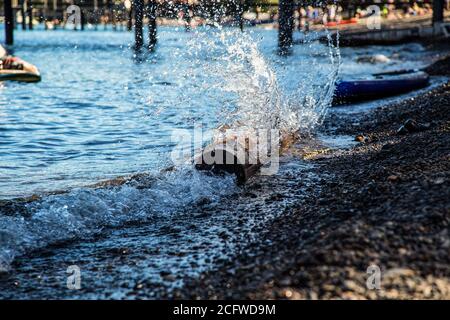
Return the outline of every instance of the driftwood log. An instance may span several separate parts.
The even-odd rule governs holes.
[[[271,147],[264,147],[263,149],[268,151],[268,154],[262,155],[255,151],[255,147],[258,149],[261,144],[258,138],[258,134],[252,131],[240,131],[236,132],[232,130],[231,134],[226,132],[228,128],[220,128],[219,131],[223,133],[219,138],[214,140],[212,143],[202,150],[201,154],[194,158],[195,168],[198,170],[209,171],[215,174],[226,173],[235,174],[239,184],[245,183],[249,178],[253,176],[274,157],[278,157],[282,154],[299,139],[299,133],[283,133],[275,138],[271,136],[272,142]],[[275,149],[273,143],[276,144]]]

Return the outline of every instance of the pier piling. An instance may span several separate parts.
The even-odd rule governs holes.
[[[27,7],[28,24],[28,28],[29,30],[33,30],[33,7],[31,3],[32,2],[30,2]]]
[[[187,2],[182,5],[183,14],[183,18],[185,22],[185,29],[186,31],[190,31],[191,29],[191,21],[192,19],[190,11],[190,7],[188,2]]]
[[[130,3],[130,6],[127,12],[128,17],[127,18],[127,29],[128,31],[132,31],[133,19],[133,7]]]
[[[293,41],[294,16],[294,1],[290,0],[280,0],[279,3],[279,54],[286,55],[290,53]]]
[[[244,1],[242,0],[236,2],[236,12],[238,25],[241,31],[243,31],[244,27],[244,16],[243,18],[244,10]]]
[[[148,19],[149,37],[149,43],[148,47],[150,51],[154,51],[157,41],[157,26],[156,22],[157,14],[157,7],[156,1],[152,0],[148,2],[147,15]]]
[[[81,9],[80,12],[80,25],[81,31],[84,31],[85,27],[86,20],[85,11],[85,10]]]
[[[20,10],[22,21],[21,20],[22,30],[26,30],[26,18],[25,5],[25,0],[21,0],[20,3]]]
[[[12,4],[12,0],[5,0],[4,3],[5,26],[5,42],[8,46],[13,44],[13,40],[14,20]]]
[[[138,50],[142,48],[143,44],[143,17],[144,1],[142,0],[134,0],[133,4],[134,4],[135,26],[135,49]]]
[[[432,18],[433,26],[434,24],[443,22],[444,14],[444,0],[434,0],[433,3],[433,16]]]

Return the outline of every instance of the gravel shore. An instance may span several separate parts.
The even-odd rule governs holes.
[[[272,222],[261,235],[257,242],[242,250],[242,254],[212,271],[204,273],[200,278],[187,281],[182,289],[175,292],[172,297],[201,299],[226,299],[231,298],[274,299],[376,299],[380,298],[397,299],[450,299],[450,84],[448,83],[418,97],[379,108],[364,114],[348,114],[330,113],[325,121],[322,132],[354,136],[359,143],[351,149],[326,151],[308,160],[315,164],[314,169],[320,177],[320,192],[311,194],[303,201],[293,206],[289,212]],[[370,275],[367,271],[369,266],[380,268],[380,289],[369,289],[366,282]],[[447,63],[441,63],[437,71],[450,70]]]

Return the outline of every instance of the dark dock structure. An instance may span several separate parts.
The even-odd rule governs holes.
[[[270,13],[269,24],[278,21],[275,25],[279,30],[278,44],[280,54],[287,54],[293,43],[293,34],[296,25],[301,25],[300,20],[306,18],[302,12],[307,8],[319,8],[325,14],[327,5],[339,6],[344,14],[351,18],[355,15],[358,9],[365,8],[371,5],[384,6],[394,6],[398,8],[403,8],[417,4],[425,5],[433,9],[432,23],[439,26],[444,20],[444,10],[450,10],[449,3],[444,0],[397,0],[393,1],[383,0],[350,0],[321,2],[310,0],[176,0],[123,0],[119,1],[107,0],[76,0],[68,2],[64,0],[1,0],[5,27],[5,34],[4,43],[11,46],[14,41],[14,31],[18,25],[24,30],[33,30],[36,23],[43,24],[45,29],[57,28],[65,25],[72,13],[67,11],[70,5],[80,7],[78,23],[73,26],[75,30],[84,30],[86,24],[93,26],[96,31],[101,24],[105,28],[109,25],[115,30],[126,30],[135,32],[135,48],[140,50],[148,40],[147,46],[148,50],[155,50],[157,42],[157,18],[182,19],[185,23],[185,29],[189,31],[194,17],[199,17],[207,21],[222,23],[222,18],[226,16],[235,21],[232,25],[239,26],[242,30],[246,24],[256,24],[263,23],[258,16],[262,11]],[[253,22],[244,19],[244,12],[253,12],[257,18]],[[144,36],[145,25],[148,30],[148,37]]]
[[[4,3],[4,9],[5,29],[5,44],[8,45],[12,45],[14,41],[13,35],[14,25],[14,18],[13,14],[12,1],[10,0],[5,0]]]

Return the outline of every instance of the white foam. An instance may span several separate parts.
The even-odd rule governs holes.
[[[157,177],[151,177],[148,188],[142,188],[131,184],[112,188],[92,189],[86,188],[74,190],[66,194],[50,196],[41,201],[31,204],[28,208],[32,214],[28,217],[20,216],[0,216],[0,270],[8,270],[15,257],[36,249],[42,248],[59,242],[77,239],[86,239],[94,235],[101,233],[104,228],[117,227],[130,222],[147,222],[157,216],[164,216],[175,214],[186,207],[206,199],[211,202],[217,202],[222,196],[236,192],[237,188],[234,182],[234,177],[228,176],[222,177],[206,175],[190,167],[184,167]]]

